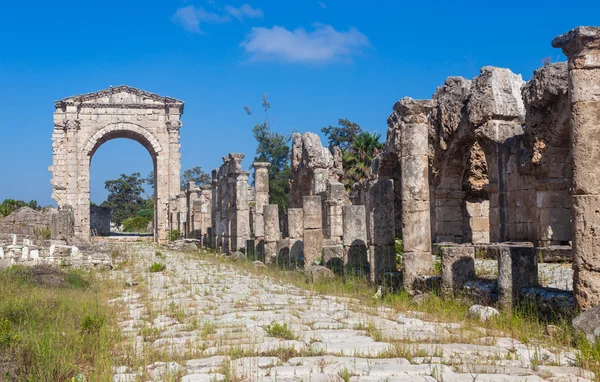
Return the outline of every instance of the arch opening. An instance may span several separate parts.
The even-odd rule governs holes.
[[[116,134],[97,144],[89,157],[90,165],[90,230],[92,237],[99,236],[154,236],[154,217],[156,213],[155,193],[156,185],[156,176],[152,185],[146,183],[147,176],[156,172],[156,157],[151,150],[138,139],[132,139],[128,134]],[[136,188],[136,192],[128,195],[131,200],[126,206],[119,203],[116,215],[112,213],[111,206],[108,199],[109,193],[105,186],[105,181],[119,181],[124,176],[133,183],[129,183]],[[127,161],[122,161],[124,152],[127,156]]]

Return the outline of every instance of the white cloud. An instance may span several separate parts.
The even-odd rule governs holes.
[[[261,9],[253,8],[250,4],[244,3],[241,7],[237,8],[228,5],[224,8],[227,13],[240,21],[246,18],[250,19],[255,18],[263,18],[263,12]]]
[[[230,15],[219,15],[219,14],[207,11],[203,8],[196,8],[192,5],[177,9],[173,17],[174,21],[178,23],[185,29],[191,32],[198,33],[203,33],[200,27],[200,25],[205,23],[208,24],[224,23],[232,21]]]
[[[260,60],[294,62],[315,63],[348,59],[361,53],[363,49],[370,46],[368,38],[354,27],[345,32],[336,31],[331,25],[313,24],[314,31],[308,33],[304,28],[299,28],[292,31],[280,26],[274,26],[270,28],[252,28],[244,41],[240,44],[252,60]]]
[[[327,5],[323,2],[322,1],[318,1],[318,5],[323,9],[327,9]]]

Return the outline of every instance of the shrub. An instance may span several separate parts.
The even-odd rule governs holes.
[[[145,232],[149,222],[152,220],[152,217],[135,216],[125,219],[122,223],[124,232]]]
[[[161,263],[154,262],[149,268],[149,271],[152,272],[161,272],[165,270],[166,269],[166,265]]]
[[[286,323],[282,325],[275,322],[267,326],[266,331],[270,336],[286,340],[292,340],[296,338]]]
[[[168,235],[169,237],[169,241],[174,241],[178,240],[182,237],[182,233],[178,230],[171,230]]]
[[[83,319],[81,324],[81,328],[83,332],[90,333],[98,333],[104,325],[105,321],[105,317],[96,315],[87,314]]]

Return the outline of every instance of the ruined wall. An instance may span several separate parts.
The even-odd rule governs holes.
[[[90,208],[90,226],[93,235],[102,236],[106,236],[110,235],[110,224],[111,222],[110,209],[93,205]]]
[[[531,241],[541,246],[567,243],[570,239],[570,213],[569,190],[571,175],[570,167],[567,80],[565,64],[552,64],[539,69],[527,85],[519,76],[504,68],[482,67],[480,75],[471,80],[458,77],[449,77],[433,96],[433,108],[428,116],[429,167],[431,210],[431,229],[433,242],[480,243],[504,241]],[[403,179],[401,160],[403,151],[409,147],[403,138],[401,129],[409,116],[396,106],[388,119],[388,130],[386,146],[373,165],[376,177],[394,179],[396,236],[402,237],[401,219],[403,206],[399,185],[410,180]]]
[[[555,63],[543,67],[535,71],[533,78],[523,88],[523,98],[526,109],[526,122],[524,144],[528,152],[529,160],[523,170],[534,178],[536,205],[534,235],[539,246],[546,246],[566,243],[571,240],[572,231],[571,212],[571,193],[572,167],[571,146],[570,104],[568,98],[568,71],[566,63]]]
[[[52,219],[52,215],[58,212],[55,208],[50,208],[39,210],[35,210],[28,207],[22,207],[4,218],[0,219],[0,235],[4,236],[14,234],[28,238],[34,238],[41,235],[46,235],[50,232]]]
[[[292,172],[289,202],[291,208],[302,208],[303,196],[321,196],[327,191],[327,180],[340,182],[343,172],[341,161],[341,153],[338,148],[335,148],[333,153],[326,147],[322,146],[319,136],[309,132],[304,134],[294,133],[292,139],[291,168]]]

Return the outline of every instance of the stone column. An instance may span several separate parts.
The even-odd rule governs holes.
[[[598,144],[600,133],[600,27],[578,27],[554,39],[551,45],[561,49],[568,58],[569,78],[569,94],[571,105],[571,120],[572,128],[571,141],[573,164],[573,183],[572,188],[573,218],[574,290],[577,303],[581,309],[586,310],[600,303],[600,233],[600,216],[597,212],[600,208],[600,150]]]
[[[279,224],[279,209],[278,205],[272,204],[270,205],[265,205],[263,209],[264,223],[264,261],[268,264],[273,264],[276,262],[277,252],[277,241],[281,239],[281,236]]]
[[[502,245],[498,247],[498,282],[499,304],[506,309],[511,309],[518,301],[521,295],[522,288],[533,287],[538,287],[538,258],[534,246]]]
[[[253,224],[256,247],[256,255],[259,260],[264,260],[264,248],[263,244],[264,240],[264,228],[265,224],[263,210],[264,212],[264,206],[268,205],[269,201],[269,180],[268,169],[271,163],[265,162],[255,162],[253,165],[255,172],[254,176],[255,190],[255,211]]]
[[[233,240],[235,246],[234,250],[240,251],[246,247],[246,242],[250,237],[250,215],[248,197],[248,182],[249,172],[247,171],[237,170],[235,177],[235,187],[236,191],[235,202],[235,236]]]
[[[319,260],[321,259],[323,244],[322,221],[321,200],[321,196],[304,196],[303,201],[304,229],[303,233],[304,249],[304,266],[307,267],[313,265]]]
[[[367,223],[369,246],[370,277],[373,282],[378,283],[382,282],[386,273],[391,272],[396,272],[395,231],[394,196],[394,187],[392,179],[380,179],[375,181],[370,181],[368,187],[368,210]]]
[[[325,215],[323,231],[324,237],[332,242],[337,244],[341,243],[343,234],[342,209],[343,207],[351,204],[344,185],[338,182],[328,181],[327,184],[326,199],[324,203]]]
[[[343,221],[343,235],[344,257],[344,267],[345,273],[354,274],[359,274],[366,270],[368,266],[367,238],[366,219],[366,211],[364,205],[357,205],[353,206],[346,206],[342,207]]]
[[[218,169],[214,169],[212,172],[212,176],[211,189],[212,195],[211,216],[212,220],[211,224],[212,232],[211,248],[218,248],[218,243],[220,239],[219,235],[220,227],[219,229],[220,221],[220,205],[219,194]]]
[[[403,118],[400,125],[402,142],[401,165],[402,177],[401,181],[402,209],[402,227],[404,252],[403,265],[403,284],[406,291],[412,292],[415,279],[419,276],[429,274],[432,269],[429,174],[428,161],[428,136],[429,132],[428,115],[433,106],[431,101],[420,101],[404,98],[395,105],[395,109]]]
[[[290,261],[297,264],[304,255],[303,236],[304,226],[303,208],[288,208],[288,229],[290,250],[289,251]]]
[[[221,246],[224,253],[229,253],[230,217],[230,209],[229,172],[229,157],[223,157],[223,165],[221,166],[220,179],[221,207],[221,230],[222,242]]]
[[[451,245],[449,246],[442,246],[439,250],[442,263],[441,290],[444,295],[452,295],[460,290],[466,282],[472,280],[475,276],[475,247],[471,245]]]

